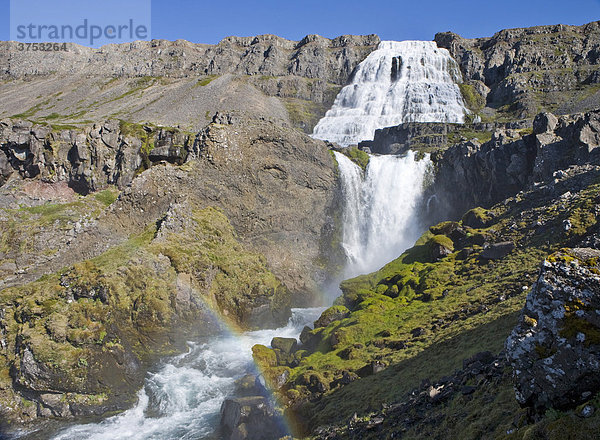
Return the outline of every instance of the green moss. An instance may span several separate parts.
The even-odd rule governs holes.
[[[369,162],[369,156],[365,151],[360,150],[356,147],[351,147],[338,150],[342,153],[365,171]]]
[[[115,188],[110,188],[98,192],[94,194],[95,198],[106,206],[108,206],[118,199],[119,191]]]
[[[486,103],[485,98],[478,93],[472,85],[465,83],[460,83],[459,87],[467,108],[473,112],[477,113],[482,110]]]
[[[209,75],[205,77],[201,79],[200,79],[194,84],[194,88],[199,87],[203,87],[208,85],[217,78],[220,76],[218,75]]]
[[[277,357],[275,351],[263,345],[257,344],[252,347],[253,359],[258,366],[262,369],[266,369],[270,367],[277,367]]]
[[[107,104],[121,100],[144,90],[153,86],[157,82],[161,79],[157,77],[144,76],[131,81],[129,85],[130,89],[126,92],[109,100],[104,104]]]
[[[585,334],[585,339],[584,344],[587,346],[600,344],[600,329],[585,319],[578,317],[572,312],[568,311],[566,314],[562,324],[562,328],[559,333],[563,338],[572,339],[576,338],[579,333]]]
[[[489,210],[476,208],[463,218],[462,223],[447,222],[434,226],[401,256],[374,273],[343,281],[341,285],[343,295],[335,304],[347,306],[351,315],[312,332],[311,345],[292,371],[286,389],[295,389],[296,403],[314,397],[308,386],[296,380],[310,373],[329,374],[328,380],[332,385],[346,371],[356,372],[375,359],[391,366],[383,372],[339,388],[333,387],[316,403],[300,405],[310,417],[310,427],[345,420],[356,412],[360,415],[379,408],[383,402],[390,402],[419,384],[422,379],[447,375],[461,366],[462,359],[478,351],[499,352],[516,323],[527,294],[522,285],[533,281],[544,258],[561,247],[566,239],[562,226],[561,214],[545,214],[549,204],[559,203],[528,192],[506,204],[498,205]],[[501,391],[506,398],[500,407],[494,406],[485,410],[491,413],[485,423],[469,422],[473,439],[485,432],[495,432],[494,423],[502,420],[510,426],[513,420],[502,415],[502,405],[518,408],[513,396],[510,380]],[[501,260],[490,263],[479,259],[483,240],[510,240],[518,244],[515,250]],[[455,250],[457,244],[448,237],[457,228],[462,228],[466,235],[460,242],[468,251],[458,259],[460,252],[455,252],[438,261],[430,261],[430,245],[434,242]],[[561,210],[567,212],[583,200],[593,199],[599,185],[593,185],[582,192]],[[570,334],[585,330],[594,342],[596,337],[594,330],[575,322]],[[539,233],[532,233],[534,223],[541,219],[545,222],[547,228]],[[416,338],[412,330],[420,327],[427,331]],[[539,347],[540,356],[548,355],[549,351]],[[471,407],[473,414],[482,414],[478,408]]]
[[[444,235],[434,235],[434,236],[430,238],[429,242],[430,244],[439,245],[447,249],[452,252],[453,250],[454,252],[454,245],[451,239],[448,237]]]
[[[44,104],[40,103],[33,106],[24,112],[17,114],[14,115],[10,118],[19,119],[26,119],[30,118],[36,114],[38,112],[39,112]]]
[[[350,312],[346,306],[340,305],[335,305],[330,307],[323,312],[319,318],[315,323],[315,327],[320,327],[331,322],[338,320],[343,317],[349,314]]]
[[[2,290],[0,294],[0,309],[5,310],[2,322],[8,349],[0,348],[0,389],[13,394],[11,381],[4,386],[2,375],[7,375],[11,364],[19,361],[22,352],[14,348],[26,346],[40,365],[54,377],[61,377],[61,388],[73,392],[88,391],[92,394],[122,392],[126,384],[114,385],[115,371],[107,372],[104,357],[120,352],[144,362],[157,357],[174,354],[179,345],[173,341],[183,338],[197,327],[198,314],[205,309],[192,304],[206,303],[228,316],[230,321],[246,327],[254,325],[248,321],[248,311],[254,307],[268,303],[274,315],[280,314],[283,318],[289,306],[289,292],[267,268],[265,256],[247,251],[239,242],[228,220],[220,210],[206,207],[187,216],[188,227],[180,234],[165,232],[157,239],[155,225],[95,258],[77,263],[56,273],[45,276],[34,282]],[[15,210],[17,214],[37,222],[62,215],[66,207],[53,205]],[[102,193],[81,199],[95,206],[104,206],[114,198]],[[187,303],[178,301],[177,293],[184,284],[194,297]],[[85,388],[89,377],[100,378],[95,384],[103,383],[101,390]]]
[[[490,211],[480,207],[476,207],[468,211],[462,218],[462,223],[473,228],[480,228],[489,226],[491,224],[494,217],[491,215]]]

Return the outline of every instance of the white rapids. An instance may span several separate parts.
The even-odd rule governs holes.
[[[332,107],[314,128],[313,137],[319,139],[335,142],[342,146],[354,145],[363,140],[372,140],[376,129],[397,125],[406,122],[438,122],[463,123],[467,111],[458,85],[462,80],[459,66],[446,49],[440,48],[432,41],[382,41],[376,50],[360,63],[350,84],[344,87],[337,96]]]
[[[65,429],[54,436],[54,440],[191,440],[214,438],[215,429],[219,423],[219,413],[222,402],[233,393],[235,380],[249,373],[256,373],[252,357],[252,346],[256,344],[269,345],[273,337],[277,336],[297,338],[304,326],[309,325],[320,316],[324,308],[307,308],[303,309],[292,309],[292,316],[286,326],[278,329],[253,331],[238,335],[226,333],[211,338],[205,343],[189,343],[189,352],[167,360],[156,372],[148,374],[144,388],[138,393],[138,404],[131,409],[97,423],[75,425]]]

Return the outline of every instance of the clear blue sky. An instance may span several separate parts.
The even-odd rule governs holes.
[[[152,37],[174,40],[179,38],[201,43],[215,43],[227,35],[245,36],[270,33],[297,40],[308,34],[316,33],[328,37],[333,37],[344,34],[365,34],[376,33],[383,39],[395,40],[416,39],[432,40],[436,32],[451,30],[466,37],[490,36],[495,32],[504,28],[521,27],[546,24],[581,24],[600,19],[600,0],[510,0],[496,1],[474,0],[401,0],[389,1],[343,0],[338,1],[324,0],[282,0],[244,1],[152,0]],[[9,0],[0,0],[0,40],[9,40]],[[83,3],[91,0],[79,0]]]

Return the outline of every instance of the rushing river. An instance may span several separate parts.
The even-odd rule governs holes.
[[[251,347],[256,344],[269,345],[273,336],[298,337],[304,325],[311,325],[319,317],[324,308],[307,308],[303,309],[292,309],[292,316],[286,326],[281,328],[248,332],[238,335],[226,332],[203,343],[190,343],[188,352],[166,360],[155,372],[148,374],[145,385],[139,393],[137,405],[129,410],[100,422],[70,426],[54,436],[55,440],[193,440],[213,438],[220,419],[220,408],[223,401],[234,392],[235,381],[246,374],[256,372],[252,357]]]

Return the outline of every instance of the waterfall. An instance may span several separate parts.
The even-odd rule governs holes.
[[[350,277],[376,270],[399,256],[404,250],[413,245],[423,231],[415,212],[423,194],[425,176],[431,163],[428,157],[417,161],[414,152],[410,151],[406,156],[371,156],[365,172],[343,154],[335,152],[339,168],[345,202],[343,217],[343,229],[342,244],[348,260],[345,276]]]
[[[357,68],[351,84],[344,87],[337,96],[332,107],[314,128],[313,137],[338,143],[343,146],[355,144],[363,140],[372,140],[376,129],[397,125],[404,122],[444,122],[463,123],[466,110],[458,84],[462,81],[459,66],[446,49],[440,48],[432,41],[382,41],[379,45]]]

